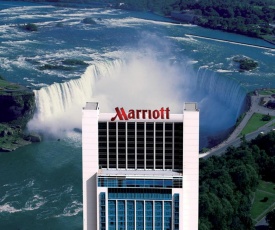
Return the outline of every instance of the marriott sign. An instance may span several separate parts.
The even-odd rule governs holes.
[[[115,107],[116,115],[110,119],[112,120],[110,121],[115,121],[116,119],[121,120],[140,119],[170,119],[170,113],[169,115],[170,110],[168,106],[165,110],[163,107],[159,110],[139,110],[141,109],[136,110],[130,109],[127,114],[122,106],[122,108]]]

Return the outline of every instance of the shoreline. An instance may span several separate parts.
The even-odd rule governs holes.
[[[252,47],[260,48],[275,51],[275,47],[273,48],[265,46],[255,45],[247,43],[238,42],[230,40],[225,39],[221,39],[215,38],[204,36],[200,36],[192,34],[185,34],[185,36],[189,36],[194,37],[205,39],[218,41],[221,42],[228,42],[234,44],[240,45],[244,45]]]
[[[29,89],[21,85],[7,81],[2,77],[0,75],[0,102],[1,106],[0,123],[0,152],[10,152],[15,150],[20,147],[30,144],[33,142],[37,142],[42,139],[36,134],[27,133],[25,129],[27,123],[33,116],[35,108],[35,104],[34,93]]]
[[[264,115],[268,115],[275,116],[275,109],[271,109],[264,106],[260,104],[262,98],[269,97],[271,96],[271,94],[267,95],[263,94],[256,94],[254,93],[261,90],[265,90],[267,91],[275,89],[270,88],[266,88],[264,89],[260,88],[246,94],[250,97],[251,104],[247,111],[244,111],[245,115],[243,118],[230,134],[230,135],[217,145],[212,147],[206,152],[202,152],[199,154],[199,158],[207,158],[215,155],[216,156],[222,155],[228,147],[233,146],[237,146],[241,143],[242,139],[241,133],[243,129],[246,125],[254,113],[258,113]],[[275,128],[271,126],[275,125],[275,120],[271,120],[266,124],[260,127],[256,130],[252,132],[245,135],[245,139],[248,140],[254,139],[257,135],[261,134],[265,134],[267,132],[271,131]]]
[[[98,2],[80,3],[76,1],[77,2],[57,2],[45,1],[37,2],[33,0],[28,0],[26,1],[22,0],[19,2],[27,2],[44,5],[51,5],[57,7],[61,7],[82,8],[106,8],[123,10],[128,11],[144,12],[144,11],[138,10],[134,10],[121,8],[119,7],[113,6],[113,3],[103,2]],[[169,23],[178,24],[189,24],[199,26],[203,28],[205,28],[224,32],[241,35],[251,38],[259,39],[264,41],[275,46],[275,42],[269,40],[262,37],[259,37],[249,36],[245,34],[239,33],[234,32],[234,31],[219,29],[209,27],[196,24],[196,23],[180,20],[175,18],[170,15],[171,16],[165,16],[165,15],[147,10],[146,12],[148,12],[161,17],[164,18],[169,19],[172,21]],[[13,2],[11,1],[6,1],[9,2]]]

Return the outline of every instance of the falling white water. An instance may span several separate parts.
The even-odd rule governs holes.
[[[168,60],[158,60],[158,58],[151,56],[145,57],[139,54],[131,54],[126,59],[101,62],[89,66],[80,79],[72,80],[62,83],[57,83],[40,89],[35,92],[37,110],[34,119],[29,122],[29,129],[64,136],[64,130],[67,134],[75,128],[81,128],[81,112],[87,101],[96,101],[100,103],[101,112],[113,112],[115,107],[123,107],[126,109],[157,109],[163,107],[169,107],[172,113],[178,113],[182,112],[183,103],[187,101],[193,101],[198,102],[201,113],[201,128],[208,133],[216,133],[233,126],[241,110],[245,96],[245,92],[236,81],[208,70],[204,68],[200,68],[197,73],[189,66],[183,63],[176,65],[172,65]]]
[[[93,90],[96,80],[102,77],[110,76],[114,71],[118,71],[122,63],[118,60],[116,61],[104,62],[89,66],[81,77],[81,78],[62,83],[55,83],[49,86],[34,91],[36,104],[36,112],[34,118],[29,122],[28,127],[31,130],[46,132],[53,134],[59,134],[60,131],[66,131],[81,127],[81,108],[84,107],[86,102],[92,100]]]
[[[224,77],[204,67],[200,67],[197,73],[194,77],[193,83],[197,91],[207,95],[215,97],[217,101],[234,110],[235,115],[235,119],[238,117],[242,109],[246,93],[246,92],[240,85],[240,83],[233,79],[226,77]]]

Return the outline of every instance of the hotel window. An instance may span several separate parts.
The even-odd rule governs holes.
[[[126,123],[122,122],[118,122],[118,156],[118,168],[126,168]]]
[[[150,122],[146,123],[146,169],[154,169],[154,123],[153,123]]]
[[[156,123],[155,142],[155,152],[156,160],[155,158],[156,164],[156,169],[163,169],[163,123]]]
[[[183,153],[183,123],[174,123],[174,169],[181,171],[183,166],[182,167]]]
[[[144,167],[144,146],[144,123],[138,122],[137,125],[137,130],[136,135],[137,133],[136,141],[137,141],[136,145],[137,157],[137,168],[139,169],[143,169]]]
[[[153,230],[153,202],[151,201],[146,201],[145,204],[145,218],[146,222],[145,227],[146,225],[146,230]]]
[[[179,230],[179,194],[174,194],[174,222],[173,220],[174,224],[174,230]]]
[[[153,229],[158,230],[162,230],[162,215],[163,217],[162,212],[163,212],[162,207],[162,202],[160,201],[155,201],[154,213],[155,215],[155,228]]]
[[[114,122],[109,122],[109,168],[116,168],[116,149],[117,151],[116,146],[116,123]]]
[[[136,230],[144,230],[144,201],[137,201],[136,204]]]
[[[165,169],[172,169],[173,157],[173,123],[165,123]]]
[[[118,208],[117,212],[118,216],[117,219],[118,217],[118,229],[121,230],[125,230],[125,222],[126,224],[125,217],[125,201],[121,200],[118,200],[117,204]]]
[[[99,140],[98,144],[99,150],[99,166],[103,168],[107,168],[107,134],[107,122],[100,122],[98,125],[98,136]]]
[[[164,204],[164,229],[166,230],[170,230],[172,226],[172,206],[171,202],[167,201],[165,201]]]
[[[105,193],[101,192],[103,193],[100,193],[100,230],[106,230],[106,220],[105,222],[106,214],[105,198]]]
[[[133,122],[128,122],[127,125],[127,155],[128,161],[127,163],[128,167],[126,168],[134,169],[135,167],[135,123]]]
[[[127,201],[127,230],[134,230],[135,228],[135,216],[134,214],[135,210],[134,201]]]
[[[109,228],[107,229],[112,230],[116,230],[116,201],[110,200],[108,202],[108,222]]]

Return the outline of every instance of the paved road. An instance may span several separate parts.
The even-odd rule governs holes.
[[[251,96],[251,106],[249,110],[241,122],[237,127],[226,140],[219,144],[219,145],[212,148],[207,152],[202,154],[200,154],[200,158],[207,158],[214,155],[220,155],[224,153],[226,149],[230,146],[234,146],[236,147],[240,145],[241,141],[239,137],[238,136],[246,125],[249,120],[253,114],[253,113],[268,114],[274,116],[275,116],[275,110],[269,109],[265,107],[259,105],[260,101],[262,97],[266,97],[268,96],[264,96],[260,95],[261,96]],[[262,132],[266,133],[267,132],[271,132],[274,127],[270,126],[275,123],[275,120],[272,120],[264,126],[263,126],[256,131],[246,135],[246,140],[250,140],[253,139]]]
[[[214,155],[218,156],[223,154],[228,147],[231,146],[238,147],[241,143],[241,142],[240,138],[236,138],[235,140],[227,141],[227,140],[220,144],[220,145],[213,148],[208,152],[203,154],[200,154],[200,158],[202,157],[206,158],[210,157]],[[270,122],[256,131],[248,134],[245,137],[247,141],[254,139],[260,134],[263,132],[263,133],[267,133],[268,132],[273,131],[274,127],[269,127],[270,125],[275,124],[275,120],[274,120]]]
[[[259,105],[259,103],[262,97],[267,97],[265,96],[251,96],[251,106],[249,110],[244,118],[238,126],[231,134],[227,139],[217,146],[213,147],[209,152],[202,154],[200,154],[200,158],[205,158],[205,159],[214,155],[219,156],[225,153],[225,150],[230,146],[238,147],[241,143],[241,141],[239,137],[238,136],[245,126],[253,114],[253,113],[268,114],[274,116],[275,116],[275,110],[269,109],[265,107]],[[272,125],[275,124],[275,119],[274,119],[254,132],[247,134],[245,137],[247,141],[251,140],[255,138],[259,135],[261,135],[268,132],[273,131],[275,132],[275,127]],[[261,220],[257,222],[255,226],[257,230],[263,229],[267,229],[267,224],[264,216]]]
[[[269,229],[267,227],[265,228],[263,227],[268,226],[268,223],[266,221],[266,217],[265,215],[262,219],[255,224],[255,227],[262,227],[262,229]]]

